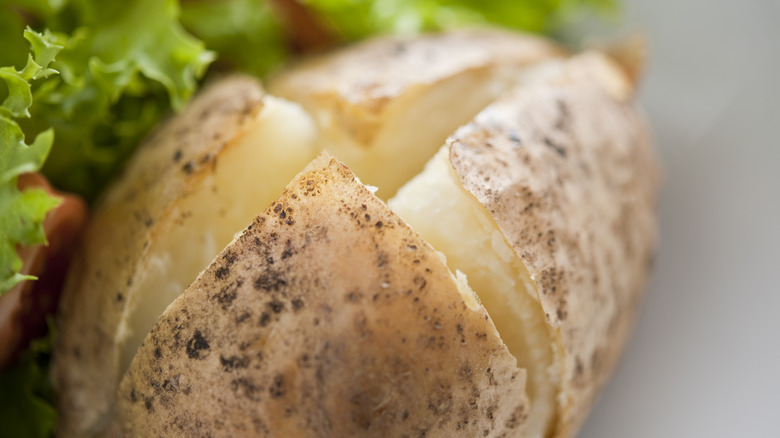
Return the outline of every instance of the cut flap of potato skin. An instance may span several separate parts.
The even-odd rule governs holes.
[[[655,207],[659,176],[658,165],[644,119],[616,84],[600,82],[616,76],[600,74],[613,67],[605,57],[599,61],[591,56],[564,64],[559,72],[531,87],[522,87],[489,106],[448,140],[450,161],[464,188],[483,204],[533,279],[551,334],[561,388],[555,437],[572,437],[583,421],[600,387],[611,373],[629,333],[654,254],[656,239]]]
[[[178,299],[171,304],[145,340],[119,387],[118,413],[123,431],[129,436],[466,436],[521,436],[528,406],[524,393],[525,375],[500,339],[487,314],[465,285],[455,280],[437,253],[331,155],[325,152],[290,183],[280,198],[237,237]]]

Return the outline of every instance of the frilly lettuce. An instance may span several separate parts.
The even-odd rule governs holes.
[[[41,24],[46,30],[43,34],[27,29],[23,37],[31,44],[32,53],[21,71],[10,65],[0,69],[0,143],[0,294],[27,277],[20,274],[21,262],[15,253],[17,245],[28,245],[45,242],[41,219],[57,202],[39,190],[18,191],[16,183],[19,174],[41,169],[55,186],[93,198],[140,141],[171,108],[180,110],[195,90],[197,82],[216,55],[204,48],[204,44],[187,33],[178,21],[179,7],[176,0],[79,0],[19,1],[5,4],[0,0],[0,42],[5,50],[0,55],[0,65],[18,64],[26,49],[20,32],[25,20]]]
[[[46,24],[50,28],[68,33],[70,38],[52,66],[61,73],[59,77],[40,87],[31,110],[34,114],[28,127],[32,133],[53,126],[55,131],[55,143],[43,172],[58,187],[93,198],[142,139],[170,108],[180,109],[195,90],[197,82],[215,55],[184,30],[178,21],[179,7],[176,0],[74,0]]]
[[[30,116],[30,108],[33,101],[32,82],[47,78],[57,72],[48,67],[62,48],[62,39],[49,33],[41,34],[26,29],[23,36],[33,48],[23,69],[18,70],[10,66],[0,68],[0,78],[4,81],[6,88],[0,110],[0,295],[21,281],[35,277],[19,274],[23,263],[16,252],[17,245],[30,245],[47,242],[41,224],[47,211],[57,205],[58,201],[39,189],[20,191],[17,187],[17,179],[21,173],[37,171],[41,168],[52,146],[53,132],[51,128],[38,134],[30,144],[25,143],[25,135],[16,120]]]

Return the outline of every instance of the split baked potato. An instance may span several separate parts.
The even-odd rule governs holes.
[[[565,437],[574,435],[617,359],[631,326],[654,251],[657,165],[645,123],[632,102],[634,83],[619,64],[597,51],[570,56],[561,48],[538,38],[492,30],[463,30],[409,39],[386,37],[301,63],[270,81],[268,95],[255,80],[235,75],[211,85],[147,140],[99,205],[74,264],[61,304],[54,371],[61,413],[60,432],[63,436],[122,434],[129,436],[365,436],[498,436]]]

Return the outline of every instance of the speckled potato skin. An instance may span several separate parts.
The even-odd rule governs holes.
[[[58,342],[54,351],[53,380],[60,396],[58,435],[63,436],[85,436],[100,428],[113,409],[113,402],[119,380],[119,353],[115,339],[127,301],[127,291],[133,282],[145,250],[158,232],[156,224],[163,222],[175,203],[187,194],[189,186],[212,170],[218,155],[231,140],[243,130],[263,107],[263,91],[258,81],[243,77],[232,77],[204,90],[182,113],[159,128],[140,148],[119,179],[95,210],[89,227],[73,263],[60,305]]]
[[[457,131],[448,141],[451,162],[464,188],[483,204],[530,273],[550,329],[560,386],[558,417],[553,428],[552,437],[575,436],[599,390],[610,375],[629,334],[654,255],[656,240],[655,206],[659,180],[659,168],[646,124],[625,90],[632,85],[608,59],[597,56],[586,56],[570,60],[559,71],[552,70],[535,85],[521,88],[488,106],[473,122]]]
[[[166,311],[142,345],[119,388],[118,416],[125,436],[232,436],[319,437],[380,436],[384,437],[521,436],[528,404],[524,394],[525,375],[503,344],[485,310],[474,301],[469,308],[454,279],[435,251],[328,153],[323,153],[288,185],[280,199],[238,236]]]

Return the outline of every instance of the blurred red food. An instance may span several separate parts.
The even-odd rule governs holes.
[[[48,213],[44,221],[44,227],[49,246],[39,245],[20,247],[18,253],[23,261],[22,274],[35,275],[39,280],[21,282],[0,298],[0,371],[14,362],[18,354],[28,346],[30,341],[45,335],[47,329],[46,317],[55,313],[58,301],[71,257],[77,244],[78,238],[86,222],[88,213],[86,203],[79,197],[61,192],[51,187],[47,180],[38,173],[28,173],[20,176],[18,180],[19,189],[41,188],[51,195],[62,200],[59,206]]]

